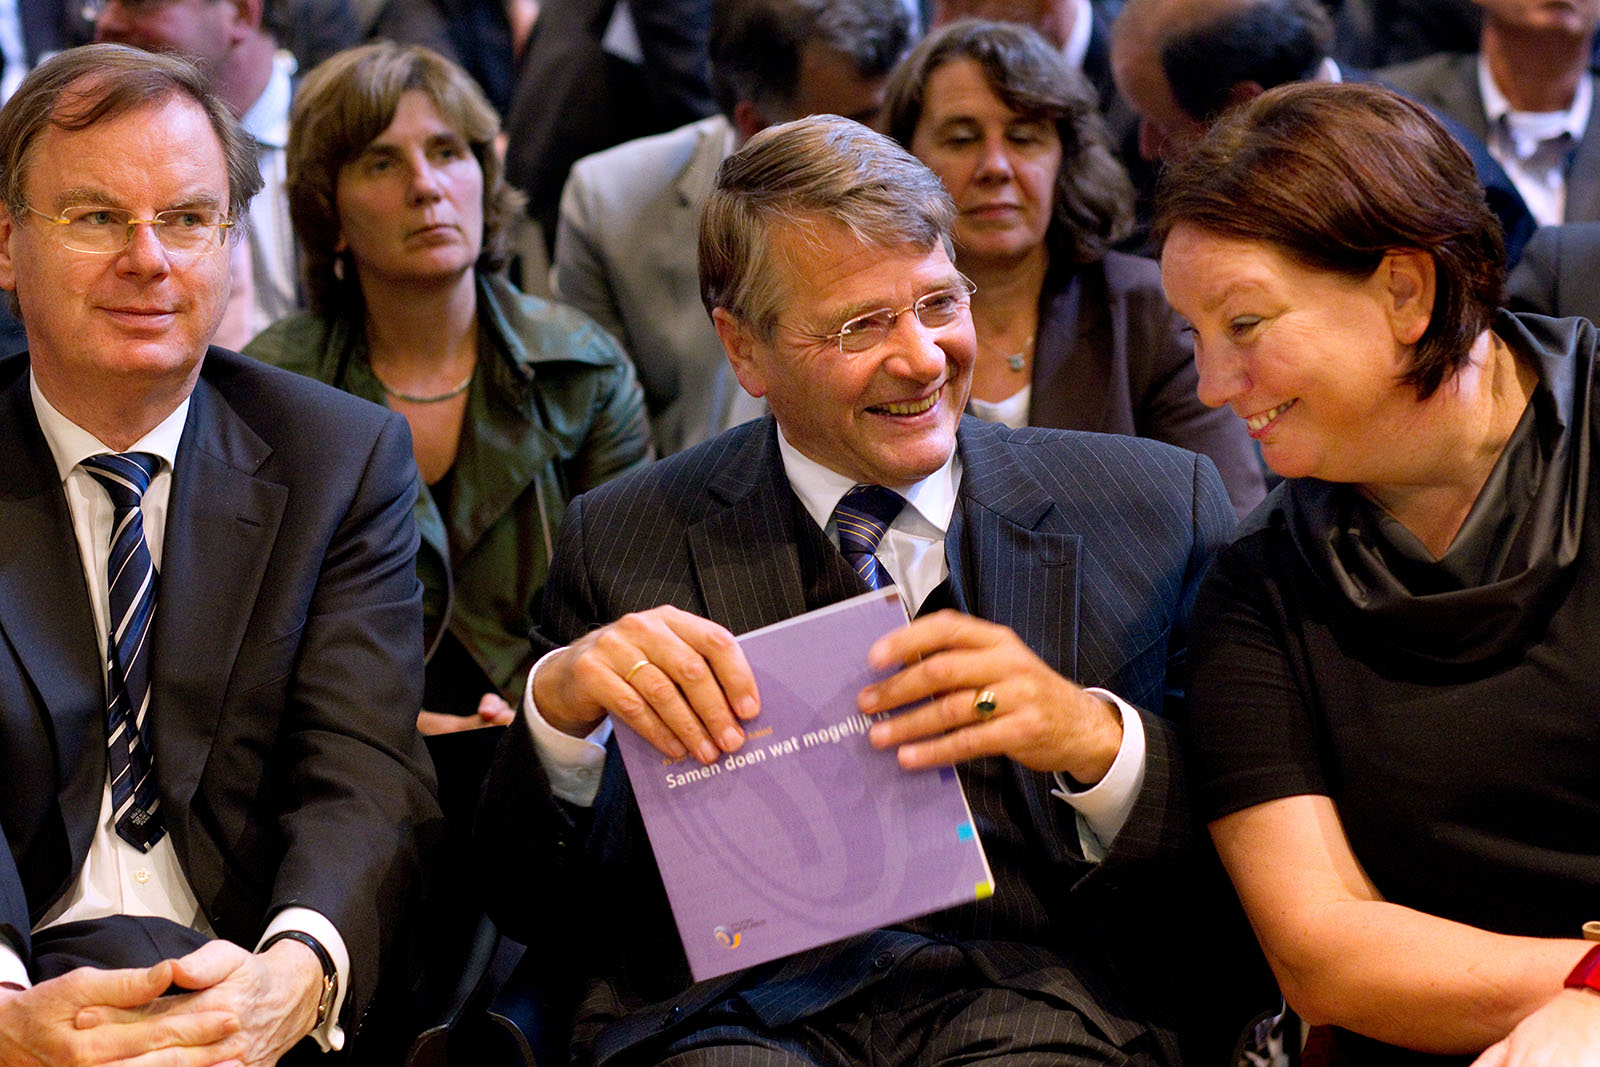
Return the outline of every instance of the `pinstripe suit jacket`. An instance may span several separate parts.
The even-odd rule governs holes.
[[[1055,670],[1086,685],[1103,685],[1142,709],[1174,709],[1169,682],[1185,646],[1186,623],[1199,576],[1233,525],[1228,497],[1210,460],[1144,439],[1035,429],[1016,431],[966,418],[957,436],[963,474],[946,548],[955,603],[974,615],[1009,625]],[[673,920],[613,741],[595,808],[579,813],[553,800],[524,727],[511,728],[491,776],[479,828],[493,915],[507,933],[566,965],[584,960],[591,983],[576,1038],[598,1060],[682,1022],[735,987],[770,1026],[806,1017],[873,979],[873,960],[907,933],[883,931],[803,954],[752,977],[748,972],[691,986]],[[859,592],[859,580],[796,500],[782,469],[773,420],[747,424],[574,500],[564,523],[535,643],[553,647],[630,611],[671,603],[743,633]],[[1037,893],[1051,904],[1052,950],[1072,966],[1073,978],[1042,974],[1037,955],[989,942],[976,961],[995,984],[1045,990],[1068,1001],[1119,1042],[1136,1039],[1160,1011],[1148,978],[1165,971],[1150,909],[1175,905],[1194,845],[1171,725],[1163,714],[1144,712],[1149,749],[1144,787],[1125,827],[1100,865],[1082,860],[1071,808],[1049,795],[1050,778],[1010,764],[1031,820],[1026,835],[1045,857]]]

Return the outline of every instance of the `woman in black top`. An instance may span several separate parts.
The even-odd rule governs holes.
[[[1193,768],[1201,809],[1289,1002],[1350,1064],[1427,1063],[1440,1056],[1495,1065],[1600,1063],[1600,957],[1580,938],[1583,921],[1600,918],[1600,720],[1592,693],[1600,656],[1600,494],[1589,490],[1597,331],[1588,321],[1517,317],[1496,310],[1504,277],[1503,243],[1465,154],[1422,109],[1373,86],[1303,84],[1276,89],[1230,115],[1164,180],[1156,225],[1167,297],[1193,327],[1202,399],[1240,416],[1283,482],[1214,564],[1197,607],[1190,697]]]

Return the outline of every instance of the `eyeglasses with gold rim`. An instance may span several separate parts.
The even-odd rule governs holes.
[[[909,305],[898,309],[881,308],[851,318],[837,330],[827,334],[815,334],[792,327],[783,326],[792,334],[818,342],[836,343],[843,357],[861,355],[875,348],[887,339],[901,316],[910,311],[927,330],[939,330],[955,324],[970,305],[971,296],[976,292],[976,285],[964,276],[960,276],[959,284],[925,294]]]
[[[130,244],[135,226],[149,225],[167,253],[190,256],[205,254],[223,246],[220,236],[237,224],[234,220],[211,208],[180,208],[159,212],[151,219],[141,219],[124,209],[92,205],[66,207],[56,216],[29,206],[28,210],[56,226],[55,231],[64,247],[81,253],[103,255],[120,253]]]

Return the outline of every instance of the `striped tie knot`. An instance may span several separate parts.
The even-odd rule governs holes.
[[[108,625],[106,658],[107,740],[114,817],[119,836],[144,852],[165,834],[147,734],[150,688],[150,633],[155,607],[156,572],[145,540],[141,504],[161,461],[149,453],[112,453],[87,457],[80,465],[107,491],[114,508],[107,563]]]
[[[833,513],[838,535],[841,553],[870,589],[879,589],[893,584],[893,580],[883,568],[875,553],[884,535],[905,504],[905,500],[892,490],[877,485],[857,485],[845,494]]]
[[[138,507],[160,464],[160,458],[150,453],[108,453],[87,457],[80,464],[108,493],[116,510],[121,511]]]

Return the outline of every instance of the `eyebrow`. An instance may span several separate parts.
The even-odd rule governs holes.
[[[67,207],[86,206],[126,209],[123,201],[103,188],[91,186],[81,186],[63,189],[51,201],[58,214]],[[189,208],[206,208],[221,211],[222,198],[215,193],[205,192],[195,192],[157,209],[156,213]]]
[[[820,321],[832,324],[830,328],[821,331],[817,336],[827,336],[840,330],[845,324],[858,317],[880,311],[893,310],[893,305],[886,301],[862,301],[850,304],[826,316],[822,317]],[[920,291],[914,300],[918,301],[931,294],[960,287],[962,283],[960,276],[953,273],[948,279],[930,285]]]
[[[428,136],[423,143],[424,149],[433,149],[444,146],[461,148],[470,151],[470,144],[464,136],[453,131],[442,131]],[[399,157],[404,155],[404,147],[394,142],[374,140],[358,155],[357,160],[375,156]]]

